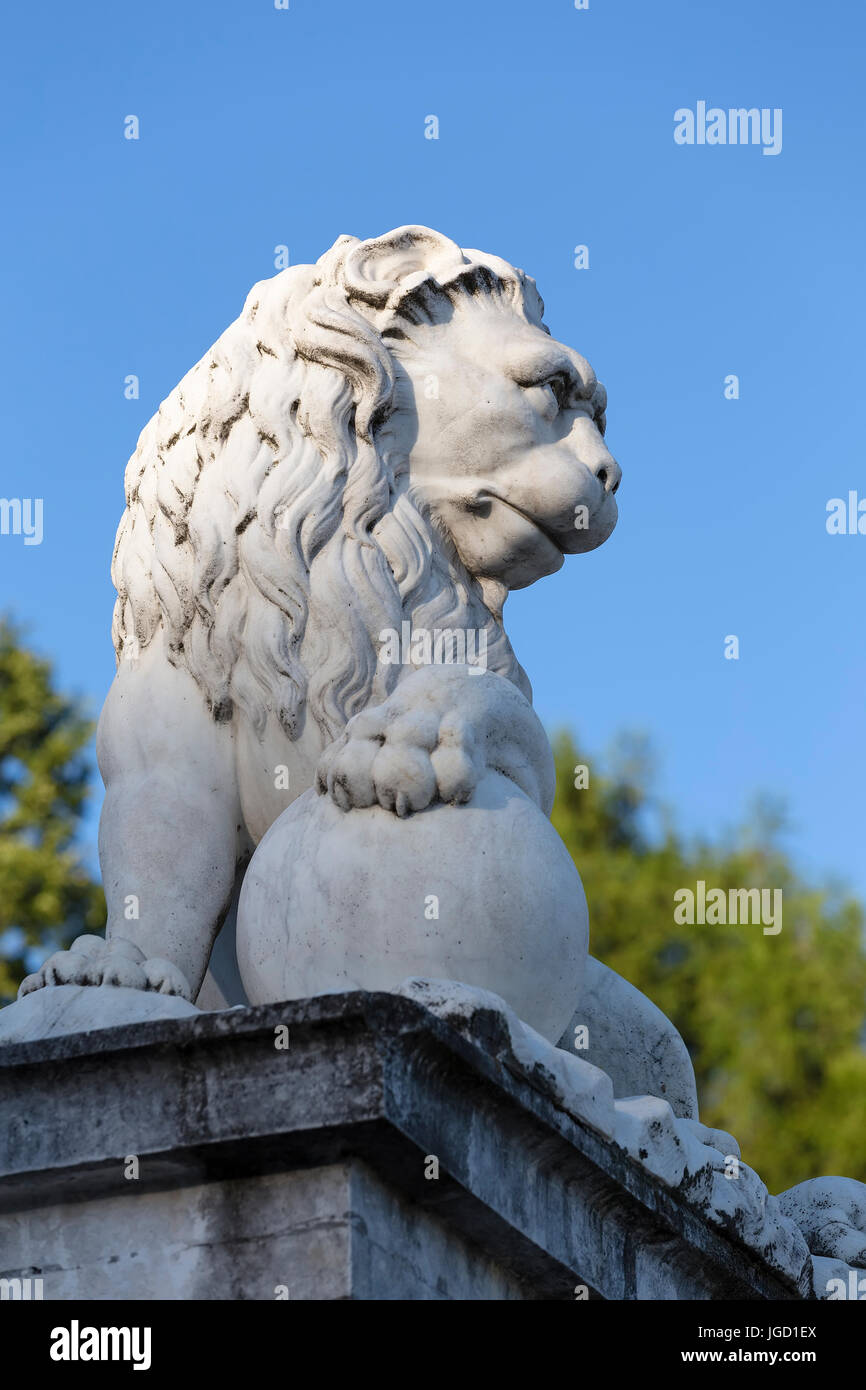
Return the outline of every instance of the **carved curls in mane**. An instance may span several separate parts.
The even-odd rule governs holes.
[[[486,632],[488,667],[530,691],[501,624],[449,542],[410,491],[407,461],[387,446],[387,423],[396,408],[396,371],[385,340],[405,336],[416,325],[443,321],[461,295],[503,296],[532,323],[542,326],[543,306],[531,280],[498,258],[467,250],[426,228],[406,227],[367,242],[343,235],[315,265],[293,267],[253,288],[239,317],[173,391],[143,431],[126,471],[126,510],[120,522],[111,570],[117,593],[112,633],[118,661],[147,647],[162,628],[171,662],[191,672],[217,721],[229,720],[238,707],[261,738],[271,710],[291,739],[299,734],[307,706],[328,742],[337,737],[352,714],[387,697],[399,668],[378,662],[378,634],[408,618],[418,627],[478,628]]]

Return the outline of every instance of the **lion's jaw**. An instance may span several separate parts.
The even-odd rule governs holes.
[[[424,504],[451,541],[463,566],[478,582],[495,581],[506,592],[523,588],[560,569],[566,555],[584,553],[600,546],[613,532],[618,516],[615,498],[578,454],[567,453],[560,461],[539,449],[521,465],[520,476],[509,476],[509,469],[465,476],[436,475],[414,489],[414,496]]]

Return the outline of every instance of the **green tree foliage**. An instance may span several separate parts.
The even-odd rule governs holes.
[[[836,1173],[866,1180],[866,1053],[863,1048],[866,965],[863,910],[855,900],[807,885],[776,845],[772,817],[765,814],[730,846],[688,845],[669,827],[651,837],[644,831],[650,775],[645,749],[635,744],[606,772],[579,754],[571,737],[564,733],[555,740],[558,791],[553,819],[581,874],[590,909],[591,952],[649,996],[677,1026],[695,1063],[702,1120],[736,1135],[745,1161],[757,1170],[771,1191],[778,1192],[808,1177]],[[673,893],[701,879],[710,887],[783,889],[783,927],[779,935],[765,935],[760,925],[676,925]],[[576,789],[575,767],[589,764],[589,786]]]
[[[104,898],[84,867],[75,839],[87,794],[90,770],[84,751],[93,729],[77,705],[56,691],[51,667],[24,647],[13,624],[0,619],[0,945],[0,1003],[14,997],[19,982],[28,971],[28,956],[35,946],[43,957],[49,950],[63,948],[79,933],[100,930],[105,921]]]

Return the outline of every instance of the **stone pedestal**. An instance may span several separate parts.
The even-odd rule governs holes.
[[[755,1252],[706,1221],[681,1193],[665,1186],[606,1135],[563,1111],[545,1073],[510,1054],[501,1015],[480,1008],[464,1028],[444,1020],[411,997],[358,993],[132,1025],[2,1048],[0,1056],[0,1278],[42,1277],[45,1299],[574,1299],[577,1285],[604,1299],[780,1299],[810,1296],[804,1280],[786,1279]]]

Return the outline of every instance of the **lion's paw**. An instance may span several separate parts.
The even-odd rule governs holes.
[[[421,810],[438,800],[450,803],[467,802],[484,773],[484,759],[470,723],[452,709],[442,714],[428,707],[418,709],[390,708],[388,703],[354,716],[339,739],[324,752],[317,771],[318,792],[329,795],[345,811],[378,805],[402,817]]]
[[[156,958],[147,959],[142,951],[131,941],[115,937],[108,941],[92,934],[77,937],[68,951],[54,952],[37,972],[27,976],[21,983],[18,993],[19,998],[46,986],[62,985],[116,986],[177,995],[189,1001],[192,997],[191,988],[180,970],[167,960]]]

